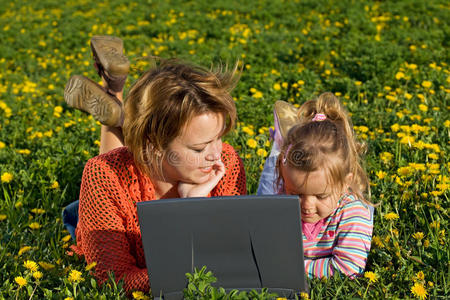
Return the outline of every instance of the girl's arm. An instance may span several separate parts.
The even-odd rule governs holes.
[[[333,247],[331,256],[322,258],[305,260],[305,268],[309,277],[328,277],[333,275],[336,270],[352,278],[360,274],[364,271],[368,254],[370,250],[373,225],[373,221],[367,208],[359,201],[353,201],[346,204],[343,208],[335,217],[337,221],[334,241],[326,237],[329,243],[334,242],[334,248],[330,243],[330,247]]]

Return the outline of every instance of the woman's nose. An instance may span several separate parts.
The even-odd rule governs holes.
[[[206,155],[206,159],[210,161],[215,161],[220,159],[221,157],[221,143],[222,142],[218,143],[211,144],[211,147],[209,153]]]

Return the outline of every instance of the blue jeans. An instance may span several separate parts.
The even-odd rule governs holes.
[[[76,200],[65,207],[62,213],[62,217],[63,223],[66,228],[72,237],[72,238],[75,242],[76,239],[75,235],[75,231],[78,221],[78,216],[79,200]]]
[[[276,166],[277,159],[280,152],[278,144],[275,140],[274,142],[271,151],[269,155],[266,159],[263,170],[261,174],[257,191],[257,195],[268,195],[279,194],[279,190],[276,186],[277,177]]]

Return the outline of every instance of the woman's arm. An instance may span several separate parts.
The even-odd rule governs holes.
[[[225,167],[225,174],[214,189],[211,192],[211,196],[221,196],[242,195],[247,195],[246,183],[246,179],[245,172],[242,160],[232,146],[223,142],[222,154],[221,158],[223,163]]]
[[[129,232],[125,226],[132,216],[130,212],[133,206],[123,205],[128,203],[127,195],[120,184],[119,178],[106,159],[99,156],[88,161],[83,173],[80,196],[79,221],[77,228],[77,245],[82,251],[88,264],[96,261],[95,274],[96,278],[102,283],[108,278],[108,273],[113,272],[117,281],[123,278],[125,291],[138,290],[149,291],[149,281],[146,266],[137,266],[135,241],[138,237],[135,232]]]

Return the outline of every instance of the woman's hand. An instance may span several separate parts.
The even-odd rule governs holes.
[[[183,182],[179,182],[178,187],[178,193],[181,198],[196,197],[207,197],[211,191],[218,183],[225,174],[225,167],[222,161],[217,161],[215,165],[212,168],[209,178],[206,182],[198,184],[187,183]]]

